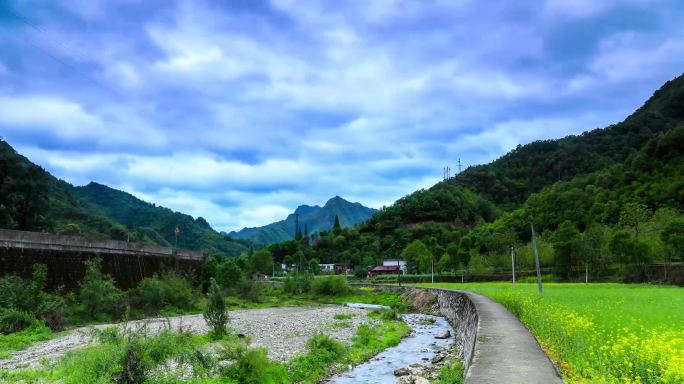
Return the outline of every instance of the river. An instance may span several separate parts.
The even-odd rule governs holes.
[[[327,382],[331,384],[393,384],[397,381],[393,371],[397,369],[407,367],[412,364],[429,364],[430,360],[440,352],[451,347],[454,341],[454,331],[450,324],[442,317],[418,314],[405,314],[401,317],[412,329],[411,335],[402,340],[400,344],[395,347],[389,348],[374,357],[370,360],[350,370],[335,376]],[[448,330],[452,336],[447,339],[436,339],[435,337],[446,332]]]

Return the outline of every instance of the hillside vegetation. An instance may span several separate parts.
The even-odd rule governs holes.
[[[434,262],[437,273],[488,273],[496,271],[510,271],[511,247],[516,252],[518,269],[533,269],[530,223],[534,223],[537,231],[542,267],[555,273],[553,278],[565,280],[584,279],[587,269],[593,278],[629,281],[665,280],[684,284],[684,273],[679,262],[684,261],[684,219],[682,212],[684,203],[684,76],[668,82],[640,108],[621,123],[556,140],[539,141],[520,146],[492,163],[469,168],[453,178],[407,196],[377,213],[369,222],[353,228],[321,233],[319,237],[274,245],[270,249],[278,260],[308,268],[304,263],[335,262],[346,264],[360,276],[382,259],[400,256],[407,260],[410,273],[429,273]],[[663,264],[655,274],[653,263]]]
[[[248,250],[252,242],[232,239],[227,234],[214,231],[202,217],[194,219],[190,216],[145,202],[129,194],[95,183],[79,188],[56,178],[18,153],[5,141],[0,140],[0,228],[87,236],[100,239],[126,240],[168,246],[175,242],[174,228],[179,227],[181,231],[178,238],[178,247],[214,252],[226,256],[236,256]]]

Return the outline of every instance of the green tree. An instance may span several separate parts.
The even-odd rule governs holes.
[[[216,280],[212,278],[210,281],[210,285],[204,310],[203,316],[210,328],[212,336],[217,339],[221,338],[226,332],[226,327],[229,320],[222,291]]]
[[[316,275],[320,273],[321,272],[319,260],[315,258],[312,258],[309,263],[312,273]]]
[[[79,293],[79,298],[91,318],[98,318],[104,316],[115,316],[121,308],[122,293],[116,286],[114,280],[108,275],[104,275],[101,270],[101,261],[98,257],[85,262],[86,272],[80,284]]]
[[[80,228],[77,224],[69,223],[70,224],[65,224],[58,232],[59,235],[69,235],[74,236],[83,234]]]
[[[553,245],[555,258],[554,263],[554,271],[556,275],[563,280],[568,280],[570,276],[572,268],[581,257],[582,252],[581,239],[581,234],[573,223],[569,221],[564,221],[555,232],[553,237],[554,243]]]
[[[333,233],[336,235],[340,235],[342,231],[338,215],[335,215],[333,227]]]
[[[432,259],[432,255],[426,245],[421,240],[415,240],[408,245],[407,245],[401,253],[401,258],[405,260],[407,269],[409,273],[427,273],[430,268],[430,263]]]
[[[661,239],[669,251],[670,259],[676,259],[680,260],[684,259],[684,219],[677,219],[669,223],[664,229],[661,234]]]
[[[233,258],[230,258],[225,260],[218,265],[216,275],[215,275],[218,282],[222,287],[229,289],[233,289],[237,287],[240,282],[244,279],[244,271],[240,266],[237,260]]]
[[[635,202],[630,202],[625,205],[622,210],[620,214],[620,224],[626,227],[629,227],[633,229],[636,237],[639,237],[639,233],[640,225],[648,220],[651,214],[650,210],[643,204]]]
[[[263,248],[249,255],[249,263],[250,271],[260,273],[267,274],[271,274],[273,269],[273,256],[267,248]]]

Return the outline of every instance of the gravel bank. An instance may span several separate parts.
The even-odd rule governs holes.
[[[307,340],[316,332],[323,332],[349,345],[356,328],[363,323],[373,322],[367,315],[368,310],[335,305],[313,307],[291,307],[230,311],[230,326],[235,332],[244,334],[250,337],[252,346],[267,348],[272,359],[286,361],[305,350]],[[69,350],[87,345],[93,340],[90,336],[93,328],[101,329],[113,326],[114,323],[80,328],[65,333],[55,339],[40,343],[18,352],[6,359],[0,360],[0,369],[16,369],[22,367],[37,367],[42,359],[54,360]],[[197,334],[206,333],[208,328],[201,314],[166,318],[157,318],[129,322],[126,326],[130,329],[145,329],[151,333],[167,328],[178,330],[182,329]],[[354,316],[350,319],[341,321],[333,318],[339,314],[348,314]],[[332,326],[336,323],[346,323],[345,326]]]

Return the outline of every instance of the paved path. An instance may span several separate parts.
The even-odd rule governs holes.
[[[512,314],[506,308],[487,297],[470,292],[465,292],[475,305],[479,318],[478,334],[473,359],[465,380],[466,384],[559,384],[563,382],[558,376],[552,363],[527,328]]]

